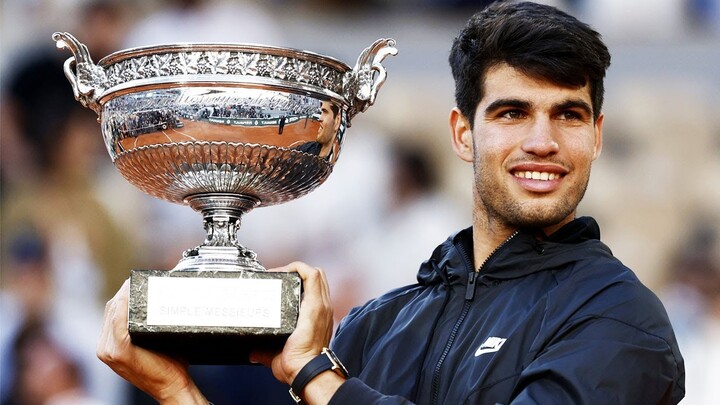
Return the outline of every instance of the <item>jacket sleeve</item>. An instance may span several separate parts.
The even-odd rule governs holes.
[[[368,319],[358,315],[362,313],[362,308],[354,308],[343,320],[339,326],[332,345],[335,352],[343,362],[351,375],[358,375],[362,367],[361,354],[368,334],[359,331],[366,331],[373,326],[367,324]],[[329,405],[413,405],[407,399],[397,396],[384,395],[355,377],[349,379],[343,383],[330,400]],[[370,321],[379,322],[377,318],[370,318]]]
[[[330,405],[412,405],[412,402],[397,396],[390,396],[384,395],[373,389],[368,386],[360,380],[356,378],[351,378],[341,385],[329,402]]]
[[[580,404],[605,403],[630,404],[677,404],[684,395],[684,369],[682,360],[675,355],[671,344],[662,338],[615,319],[594,317],[588,317],[574,325],[539,353],[522,371],[512,398],[511,404],[573,403]]]

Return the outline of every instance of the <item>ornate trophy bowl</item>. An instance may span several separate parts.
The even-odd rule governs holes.
[[[239,244],[236,237],[242,215],[256,207],[283,203],[307,194],[326,180],[341,152],[343,138],[352,118],[372,105],[387,75],[381,60],[397,53],[393,39],[380,39],[362,52],[354,68],[327,56],[294,49],[242,44],[182,44],[137,48],[113,53],[94,64],[85,45],[67,33],[54,33],[55,45],[73,52],[63,67],[77,100],[97,113],[105,144],[115,167],[127,181],[151,196],[190,207],[202,214],[207,237],[200,246],[186,250],[174,270],[131,270],[129,332],[135,344],[182,355],[192,363],[244,363],[250,349],[279,344],[294,330],[299,310],[301,283],[296,273],[266,272],[254,253]]]

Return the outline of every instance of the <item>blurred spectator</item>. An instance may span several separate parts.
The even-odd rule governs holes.
[[[390,183],[387,191],[390,198],[379,219],[361,234],[357,236],[350,250],[351,260],[356,270],[356,277],[363,281],[360,290],[363,301],[387,292],[391,288],[396,288],[416,282],[416,272],[420,264],[429,257],[428,253],[453,233],[471,225],[471,218],[464,216],[465,211],[458,208],[453,201],[439,191],[437,179],[438,174],[428,151],[418,144],[402,143],[395,143],[391,150],[391,158]],[[413,139],[410,137],[401,137],[401,139]]]
[[[112,296],[128,273],[130,258],[126,249],[129,239],[124,237],[96,197],[95,184],[99,167],[111,165],[105,153],[95,114],[74,100],[70,84],[63,71],[63,62],[69,55],[56,49],[48,38],[43,46],[24,55],[11,72],[3,90],[3,140],[2,172],[3,188],[3,231],[12,235],[14,222],[31,222],[52,240],[50,250],[58,289],[69,288],[65,292],[70,300],[86,297],[95,305],[94,299],[101,299],[100,305]],[[119,45],[126,27],[128,13],[120,1],[96,0],[86,2],[81,12],[81,21],[75,33],[93,54],[108,53]],[[77,259],[86,263],[74,269],[69,269],[71,263],[77,264]],[[87,274],[80,275],[83,267]],[[79,297],[75,292],[80,289]]]
[[[56,298],[61,305],[73,302],[100,308],[104,302],[112,296],[127,276],[132,258],[131,239],[122,234],[113,222],[106,209],[97,200],[93,187],[98,159],[106,160],[94,115],[89,114],[74,101],[78,107],[69,109],[63,120],[59,120],[51,135],[43,133],[31,149],[38,158],[38,178],[16,185],[10,193],[3,194],[3,230],[8,236],[14,233],[16,224],[31,223],[48,238]]]
[[[63,72],[63,62],[69,55],[56,49],[47,35],[41,46],[19,56],[4,79],[2,105],[2,202],[2,296],[13,305],[3,306],[3,348],[7,352],[8,345],[23,325],[39,320],[53,333],[53,341],[73,358],[71,366],[60,355],[57,360],[64,370],[80,366],[87,375],[86,390],[107,403],[124,403],[124,382],[96,360],[95,347],[104,303],[119,287],[128,274],[133,257],[132,240],[124,235],[97,198],[95,186],[99,167],[111,165],[104,149],[95,114],[73,99],[71,86]],[[123,3],[118,1],[89,1],[84,3],[79,16],[81,23],[70,31],[80,38],[94,55],[116,49],[122,37],[127,15]],[[3,385],[11,374],[3,369]],[[33,367],[34,358],[21,359]],[[54,346],[41,345],[49,354]],[[41,246],[34,255],[32,246]],[[10,355],[25,356],[11,351]]]
[[[79,104],[74,100],[70,85],[63,72],[63,63],[70,55],[55,49],[49,35],[41,43],[17,55],[3,77],[3,101],[0,106],[1,113],[0,130],[2,134],[2,157],[0,165],[0,178],[4,187],[10,186],[18,182],[31,181],[42,174],[37,172],[48,167],[53,144],[71,111],[77,109]],[[78,16],[80,23],[71,33],[80,39],[94,56],[106,54],[117,49],[126,29],[128,12],[119,0],[93,0],[86,3]],[[92,112],[88,110],[84,114],[92,116]]]
[[[681,404],[696,405],[707,405],[716,404],[720,394],[717,383],[720,379],[720,306],[720,262],[717,255],[720,241],[716,230],[705,225],[698,225],[691,229],[691,233],[686,243],[680,249],[674,261],[670,265],[670,281],[661,294],[676,332],[678,341],[684,357],[687,376],[687,394]]]
[[[0,332],[0,355],[2,359],[0,378],[0,403],[8,404],[100,404],[97,400],[92,400],[87,393],[90,386],[82,376],[98,368],[92,366],[97,362],[75,357],[82,356],[83,348],[71,347],[74,341],[88,343],[84,338],[73,334],[84,334],[88,331],[76,327],[78,323],[54,307],[54,287],[50,265],[51,261],[47,241],[33,226],[27,224],[16,229],[9,238],[5,236],[3,271],[2,275],[3,287],[0,291],[0,317],[2,321]],[[87,311],[78,311],[73,316],[86,317]]]
[[[11,240],[3,245],[3,261],[1,278],[3,287],[0,291],[0,317],[2,324],[0,331],[0,400],[2,404],[9,398],[11,387],[15,378],[16,371],[13,364],[15,357],[13,350],[13,343],[24,323],[28,323],[43,319],[51,297],[52,284],[49,272],[49,260],[46,246],[37,233],[31,226],[18,227]],[[3,239],[8,239],[5,234]]]
[[[82,372],[80,366],[52,337],[41,322],[30,321],[26,323],[16,338],[13,346],[15,379],[9,397],[1,403],[5,405],[100,405],[104,403],[89,396],[84,385]]]
[[[692,28],[702,34],[716,32],[720,32],[720,1],[716,0],[686,0],[686,9],[687,21],[691,24]]]

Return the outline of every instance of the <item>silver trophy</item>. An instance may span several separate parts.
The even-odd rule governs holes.
[[[178,44],[129,49],[111,54],[94,64],[86,46],[67,33],[54,33],[53,38],[59,48],[67,48],[74,54],[63,65],[76,99],[97,113],[104,141],[115,167],[130,183],[151,196],[190,207],[202,215],[207,236],[202,244],[186,251],[173,270],[132,270],[128,328],[134,344],[182,356],[191,363],[216,364],[245,363],[250,350],[279,347],[296,326],[302,283],[296,273],[266,272],[252,251],[240,245],[236,236],[242,215],[257,207],[279,204],[305,195],[327,180],[340,153],[345,132],[352,118],[372,105],[387,75],[381,61],[397,52],[393,39],[380,39],[362,52],[353,68],[330,57],[295,49],[243,44]]]

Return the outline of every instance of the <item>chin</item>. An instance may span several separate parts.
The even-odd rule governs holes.
[[[544,203],[540,204],[530,204],[522,206],[519,210],[514,210],[510,209],[509,221],[517,227],[528,228],[544,228],[554,226],[566,222],[574,214],[574,208],[571,208],[564,204],[551,204]]]

